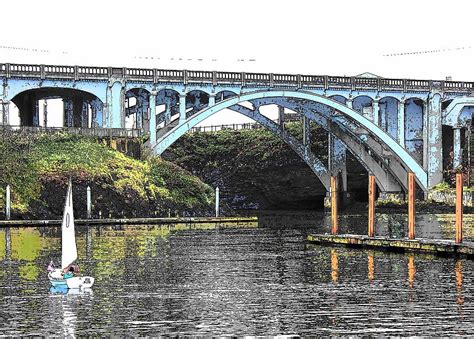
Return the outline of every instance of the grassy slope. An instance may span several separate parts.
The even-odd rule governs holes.
[[[130,158],[93,140],[75,136],[61,135],[29,137],[14,135],[0,137],[0,154],[3,160],[0,164],[0,209],[4,207],[4,190],[7,184],[11,185],[13,198],[12,207],[18,214],[37,215],[38,205],[42,211],[41,216],[47,213],[49,203],[57,201],[51,195],[63,196],[67,179],[70,175],[79,192],[88,185],[93,186],[93,196],[101,200],[95,202],[96,208],[104,213],[121,214],[124,210],[134,214],[131,204],[143,210],[139,215],[155,215],[154,211],[158,210],[158,215],[164,215],[169,211],[211,210],[213,190],[198,179],[177,166],[158,158],[152,158],[142,161]],[[49,210],[53,211],[59,211],[55,205]]]

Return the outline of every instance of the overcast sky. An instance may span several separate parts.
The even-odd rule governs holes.
[[[473,4],[470,0],[432,1],[419,0],[375,1],[370,0],[286,1],[242,0],[234,1],[205,0],[193,1],[113,1],[15,0],[2,2],[2,33],[0,37],[0,60],[4,62],[21,63],[70,64],[212,70],[315,74],[354,75],[365,72],[370,72],[387,77],[398,77],[444,79],[448,74],[455,80],[474,81],[474,35]],[[30,49],[19,50],[10,47]]]

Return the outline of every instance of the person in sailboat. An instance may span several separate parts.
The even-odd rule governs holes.
[[[53,261],[51,260],[47,268],[48,273],[49,272],[53,272],[55,270],[55,266]]]
[[[73,267],[69,267],[69,270],[64,273],[63,276],[64,279],[68,279],[74,277],[74,269]]]
[[[77,263],[73,263],[64,268],[63,273],[65,279],[67,279],[65,275],[71,273],[73,277],[74,276],[80,276],[80,270],[79,265],[75,264]]]

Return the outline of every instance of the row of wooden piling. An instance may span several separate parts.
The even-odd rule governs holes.
[[[456,243],[462,243],[463,239],[463,173],[456,173],[456,218],[455,227],[456,231],[455,240]],[[415,178],[414,173],[409,172],[408,175],[408,239],[415,239]],[[368,193],[368,237],[375,237],[375,209],[376,185],[375,176],[369,174]],[[331,231],[332,235],[338,235],[338,204],[337,181],[337,176],[331,176],[330,188],[331,206]]]

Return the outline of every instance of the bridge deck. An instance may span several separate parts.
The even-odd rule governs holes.
[[[453,240],[429,239],[421,238],[412,240],[406,239],[397,239],[382,237],[370,237],[363,235],[338,235],[314,234],[307,237],[308,241],[316,244],[339,245],[353,247],[365,247],[398,252],[422,252],[440,255],[462,255],[474,258],[474,243],[470,242],[465,242],[457,245]]]

